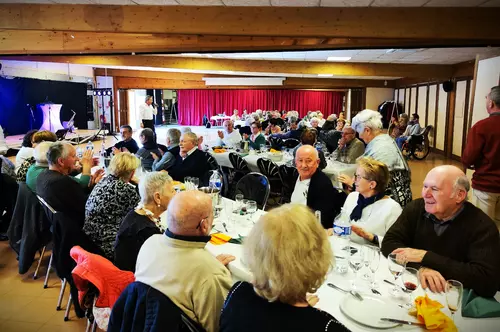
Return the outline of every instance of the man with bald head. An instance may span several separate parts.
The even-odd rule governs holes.
[[[356,137],[356,133],[354,129],[349,126],[345,126],[342,130],[342,138],[338,142],[338,146],[334,153],[335,153],[335,160],[338,161],[349,164],[354,164],[357,158],[361,156],[365,152],[365,147],[363,143]]]
[[[297,149],[295,156],[295,164],[299,174],[291,198],[291,203],[305,204],[314,211],[321,211],[321,222],[325,229],[332,228],[334,218],[339,212],[346,198],[334,188],[330,179],[318,168],[320,161],[318,151],[312,145],[303,145]]]
[[[500,287],[500,237],[497,229],[490,217],[466,200],[470,185],[466,176],[459,168],[450,165],[435,167],[427,175],[423,183],[422,197],[411,202],[406,206],[398,219],[385,235],[382,245],[382,251],[385,256],[395,252],[398,260],[405,261],[411,266],[420,268],[419,274],[420,282],[424,289],[428,288],[435,293],[445,291],[446,280],[454,279],[460,281],[465,288],[474,289],[478,295],[486,297],[493,296]]]
[[[206,244],[210,239],[209,235],[213,224],[213,214],[211,197],[199,191],[186,191],[175,195],[169,204],[167,212],[167,229],[164,234],[157,234],[152,236],[143,244],[138,255],[135,274],[136,280],[152,287],[163,293],[172,301],[190,318],[201,325],[207,331],[218,331],[219,316],[225,299],[232,284],[232,279],[229,271],[225,266],[235,258],[229,255],[220,255],[215,257],[205,249]]]

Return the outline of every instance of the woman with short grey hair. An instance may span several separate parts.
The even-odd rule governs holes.
[[[47,157],[47,153],[49,149],[53,142],[40,142],[35,148],[33,152],[33,156],[35,160],[35,164],[31,165],[28,169],[26,176],[26,184],[30,190],[36,193],[36,182],[38,175],[49,167]]]
[[[411,185],[411,176],[410,169],[407,163],[392,137],[382,132],[382,117],[379,112],[366,109],[357,114],[352,120],[352,128],[358,133],[360,138],[367,144],[363,157],[370,157],[383,163],[387,166],[390,172],[390,179],[389,188],[391,197],[403,207],[412,200]],[[354,180],[342,174],[339,178],[342,182],[352,187]]]
[[[137,256],[142,245],[151,235],[164,233],[164,229],[160,222],[160,216],[167,208],[170,201],[175,194],[171,177],[165,172],[152,172],[144,175],[141,179],[139,186],[140,202],[136,209],[128,213],[121,223],[120,227],[116,236],[114,255],[114,263],[119,269],[135,272],[135,267]]]

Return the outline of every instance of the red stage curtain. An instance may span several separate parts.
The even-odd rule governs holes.
[[[258,109],[267,110],[284,110],[289,111],[293,110],[298,111],[301,118],[309,111],[314,111],[319,110],[324,114],[325,118],[331,114],[338,114],[342,111],[344,92],[330,91],[295,90],[208,90],[178,90],[178,108],[179,124],[184,125],[201,125],[202,121],[203,115],[207,115],[209,119],[213,115],[224,113],[231,116],[234,109],[238,109],[242,113],[245,109],[250,113]]]

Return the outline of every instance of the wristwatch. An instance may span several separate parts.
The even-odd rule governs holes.
[[[372,242],[373,243],[377,245],[379,245],[379,240],[377,235],[374,235]]]

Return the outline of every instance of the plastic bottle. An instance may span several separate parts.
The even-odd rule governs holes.
[[[90,141],[89,140],[86,146],[86,150],[92,150],[93,152],[94,147],[92,142]]]
[[[335,270],[337,273],[342,274],[347,273],[348,269],[348,265],[350,254],[350,244],[351,226],[349,218],[346,212],[342,209],[340,214],[335,218],[333,230],[334,234],[333,244],[333,248],[336,259]]]
[[[218,192],[220,193],[222,189],[222,178],[218,171],[213,171],[211,176],[209,180],[209,188],[214,192]]]

